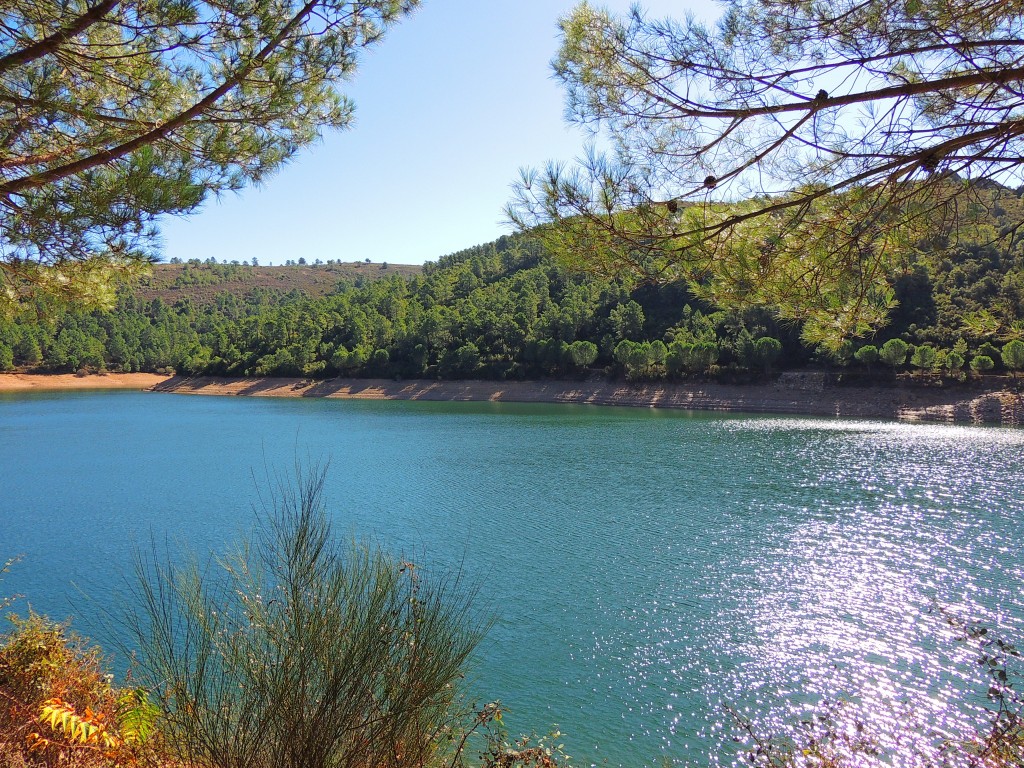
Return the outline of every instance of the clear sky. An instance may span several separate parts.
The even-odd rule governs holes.
[[[163,220],[163,258],[259,259],[260,264],[280,263],[297,257],[418,264],[511,232],[501,216],[520,166],[542,166],[548,159],[571,160],[580,154],[586,142],[585,132],[564,122],[563,94],[549,67],[558,45],[557,19],[575,6],[574,0],[424,0],[418,11],[391,30],[380,45],[365,54],[353,81],[342,88],[356,104],[356,121],[350,129],[326,134],[321,144],[305,149],[293,162],[259,187],[208,201],[198,214]],[[649,0],[642,5],[654,16],[683,16],[689,11],[702,18],[715,18],[719,8],[710,0]],[[602,5],[623,13],[631,6],[628,0],[609,0]]]

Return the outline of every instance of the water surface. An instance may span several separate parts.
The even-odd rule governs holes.
[[[581,763],[650,764],[666,757],[704,765],[724,754],[718,747],[730,722],[722,704],[745,710],[766,729],[791,720],[821,698],[845,697],[863,716],[881,721],[904,699],[913,699],[928,716],[949,726],[966,691],[984,690],[975,669],[933,607],[940,604],[1019,639],[1024,635],[1024,559],[1020,523],[1024,516],[1023,431],[673,412],[579,406],[219,398],[130,393],[0,396],[0,557],[24,555],[1,589],[23,593],[34,608],[94,632],[96,607],[107,608],[130,565],[133,542],[181,540],[201,550],[223,548],[251,525],[253,500],[268,475],[301,461],[331,459],[326,495],[342,533],[376,537],[437,569],[464,568],[499,618],[479,656],[471,680],[481,700],[498,698],[513,711],[506,719],[512,731],[561,727],[567,751]]]

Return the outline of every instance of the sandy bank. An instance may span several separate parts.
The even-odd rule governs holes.
[[[145,373],[117,373],[80,376],[75,374],[15,374],[0,374],[0,392],[124,389],[140,390],[149,389],[168,381],[168,376]]]
[[[828,386],[822,376],[810,373],[791,373],[770,384],[756,385],[643,383],[588,381],[493,382],[489,381],[397,381],[374,379],[334,379],[323,381],[282,378],[222,379],[205,377],[193,378],[174,377],[153,386],[154,391],[194,394],[282,397],[320,397],[446,401],[539,402],[670,408],[693,410],[804,415],[1017,426],[1024,424],[1024,396],[1002,381],[951,387],[904,386],[879,387]]]

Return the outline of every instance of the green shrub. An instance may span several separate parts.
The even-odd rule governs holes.
[[[1003,348],[1001,352],[1001,357],[1004,365],[1010,370],[1015,372],[1024,368],[1024,342],[1016,339],[1007,343]]]
[[[973,371],[980,373],[986,372],[992,370],[994,367],[994,362],[992,358],[986,355],[976,355],[971,361],[970,366]]]
[[[299,479],[296,486],[278,488],[260,513],[256,534],[212,569],[155,556],[139,558],[139,582],[127,628],[139,649],[137,678],[161,696],[161,727],[182,763],[223,768],[398,768],[433,765],[450,758],[451,735],[458,732],[460,717],[456,704],[464,665],[482,633],[470,610],[470,596],[458,579],[430,580],[415,565],[365,544],[337,544],[321,500],[324,476],[321,471]]]
[[[879,352],[879,358],[882,363],[894,369],[899,368],[905,363],[909,349],[909,345],[901,339],[894,338],[884,343]]]
[[[879,351],[877,347],[873,345],[865,345],[857,350],[854,355],[855,359],[866,367],[870,367],[878,361],[879,357]]]

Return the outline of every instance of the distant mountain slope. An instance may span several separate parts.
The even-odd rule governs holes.
[[[218,293],[227,292],[243,298],[256,288],[285,293],[295,290],[310,296],[322,296],[335,291],[340,281],[369,281],[393,275],[412,277],[422,273],[421,266],[384,263],[351,262],[316,265],[270,266],[254,266],[246,264],[223,264],[189,262],[174,264],[162,263],[154,265],[151,275],[143,279],[134,291],[135,295],[147,301],[157,298],[172,304],[185,296],[198,304],[210,304]]]

